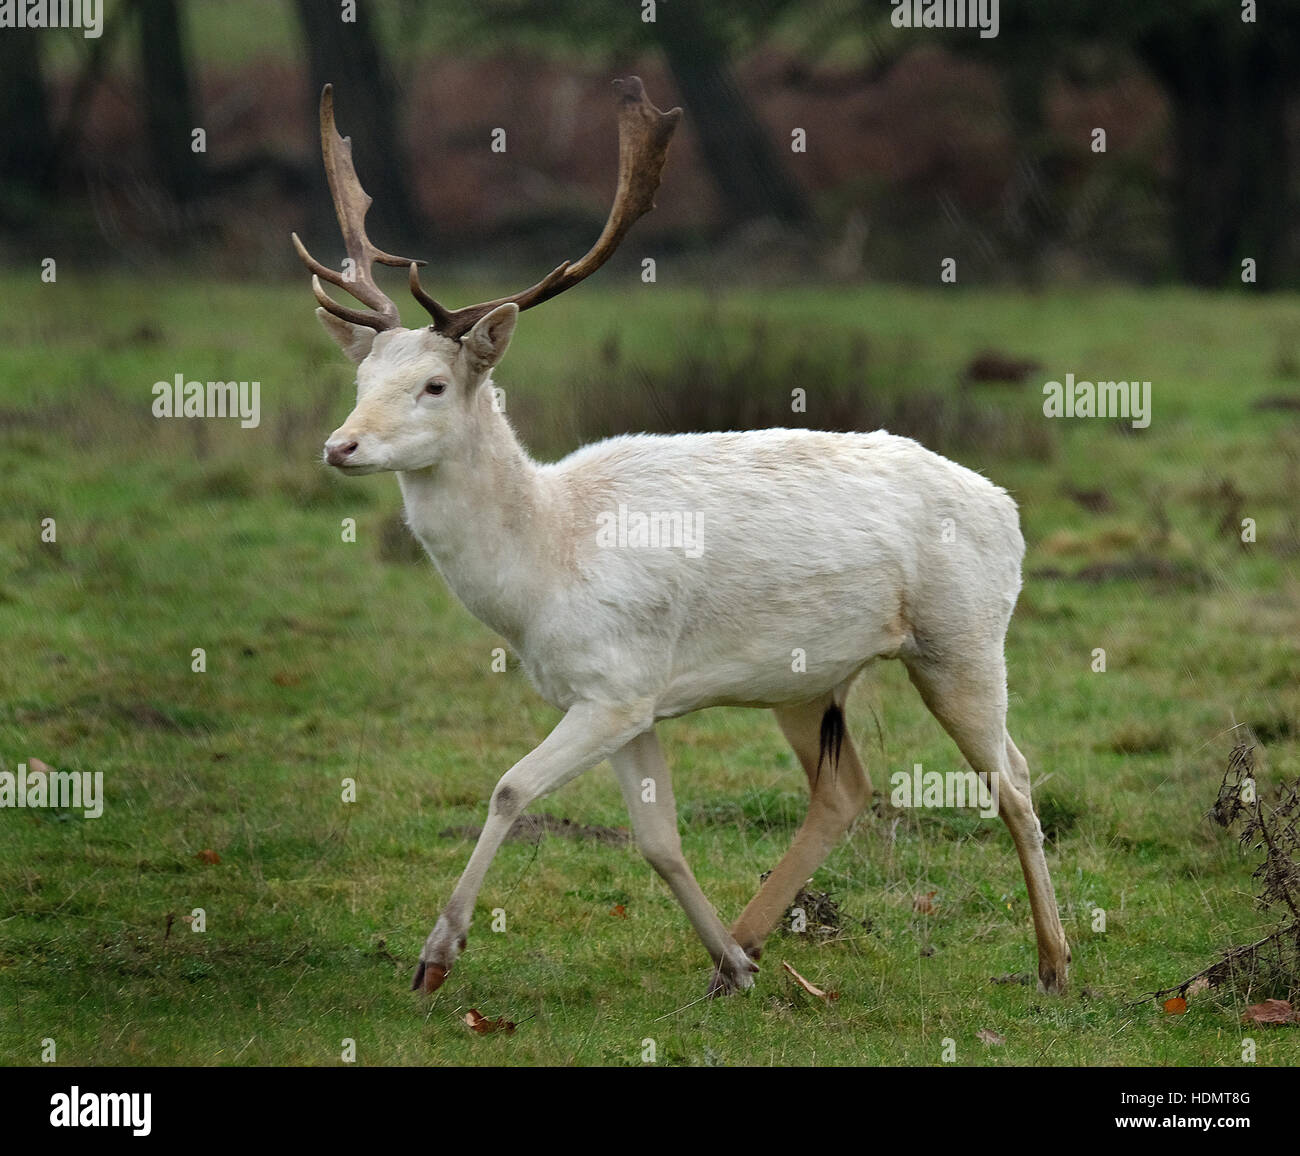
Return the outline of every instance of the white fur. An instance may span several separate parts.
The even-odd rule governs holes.
[[[515,815],[528,803],[608,756],[619,772],[643,849],[678,894],[715,960],[723,987],[746,986],[743,952],[711,911],[684,865],[669,809],[638,816],[635,768],[656,763],[654,720],[721,704],[773,707],[799,750],[803,703],[814,723],[867,662],[897,656],[977,769],[1005,777],[1014,798],[1004,814],[1025,857],[1047,987],[1063,983],[1065,955],[1022,760],[1006,734],[1002,642],[1018,592],[1024,545],[1013,500],[992,482],[908,440],[885,433],[828,433],[786,429],[672,436],[624,436],[584,447],[556,464],[537,464],[524,452],[505,417],[491,406],[490,372],[508,346],[518,310],[507,304],[485,318],[458,344],[425,330],[383,332],[372,344],[349,323],[321,318],[347,354],[360,357],[357,406],[326,447],[355,444],[347,472],[397,471],[409,525],[465,607],[508,641],[543,698],[568,713],[554,733],[499,781],[483,837],[420,959],[444,976],[459,952],[483,874]],[[690,516],[703,531],[697,556],[671,545],[646,548],[601,544],[600,527],[618,508]],[[808,815],[819,847],[852,808],[842,799]],[[748,911],[747,938],[760,940],[768,916]],[[797,839],[788,876],[815,855]],[[429,380],[448,383],[442,397],[422,393]]]
[[[1023,546],[1013,501],[992,483],[904,438],[883,433],[837,434],[778,429],[742,433],[622,437],[583,448],[553,466],[529,461],[498,415],[500,448],[492,463],[507,470],[485,492],[445,464],[428,474],[400,477],[410,525],[465,605],[510,641],[540,693],[563,710],[580,701],[644,701],[656,719],[719,704],[771,706],[815,697],[844,682],[873,657],[895,657],[960,631],[1004,631],[1017,595]],[[598,546],[598,515],[617,511],[620,504],[636,512],[687,512],[703,526],[703,550],[697,559],[675,548],[611,548]],[[484,520],[480,498],[509,504]],[[806,655],[806,672],[794,672],[796,649]],[[457,496],[466,520],[456,518]]]

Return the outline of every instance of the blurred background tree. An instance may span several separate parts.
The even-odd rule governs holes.
[[[404,122],[395,88],[391,66],[376,38],[373,21],[365,4],[357,6],[355,21],[343,22],[336,5],[322,3],[318,0],[296,0],[309,76],[309,102],[313,123],[320,93],[326,82],[335,85],[336,98],[347,111],[349,122],[358,126],[358,131],[341,130],[353,138],[353,155],[359,173],[364,173],[366,183],[383,190],[384,196],[377,198],[370,215],[371,229],[397,252],[417,239],[420,233],[410,200],[409,168],[402,126]],[[316,204],[328,204],[323,171],[317,165],[313,171],[318,173]]]
[[[36,30],[12,30],[0,34],[0,108],[4,111],[0,126],[0,223],[19,224],[35,215],[40,199],[50,192],[54,141],[43,70],[43,49],[48,37]]]
[[[0,259],[43,251],[49,234],[72,238],[108,260],[124,250],[165,254],[179,237],[210,247],[217,259],[291,269],[285,227],[330,229],[315,141],[315,107],[321,84],[333,81],[363,179],[374,196],[373,231],[391,248],[434,245],[451,258],[532,261],[568,216],[574,234],[588,230],[609,186],[612,148],[589,126],[608,127],[596,98],[609,76],[640,70],[660,105],[683,104],[687,115],[661,210],[643,227],[681,249],[754,244],[785,269],[814,267],[837,276],[930,280],[937,251],[961,256],[967,278],[1029,282],[1097,276],[1218,286],[1239,283],[1242,260],[1255,257],[1261,287],[1295,286],[1300,277],[1294,212],[1300,0],[1265,0],[1247,21],[1240,0],[1067,0],[1049,5],[1003,0],[995,39],[971,30],[896,29],[886,0],[485,0],[360,0],[351,20],[333,0],[125,0],[109,9],[103,38],[83,41],[77,31],[0,32]],[[489,129],[508,123],[517,146],[497,161],[488,154]],[[805,128],[808,153],[791,152],[791,130]],[[193,128],[206,128],[209,153],[192,151]],[[1106,152],[1091,148],[1094,128],[1107,132]],[[777,232],[746,229],[766,220]]]
[[[167,195],[182,207],[201,194],[204,178],[203,152],[195,150],[192,132],[201,124],[196,114],[194,86],[191,76],[189,44],[184,29],[185,12],[181,0],[135,0],[140,59],[147,63],[141,70],[141,98],[153,172]]]

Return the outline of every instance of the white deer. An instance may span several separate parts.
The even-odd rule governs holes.
[[[519,312],[564,291],[599,267],[652,202],[680,110],[658,111],[634,76],[618,85],[620,154],[617,194],[605,229],[589,253],[516,296],[449,312],[421,289],[415,263],[374,248],[363,227],[370,200],[357,180],[349,142],[335,130],[330,88],[321,95],[321,133],[326,170],[351,264],[348,276],[320,264],[293,238],[312,275],[320,321],[357,367],[357,405],[325,444],[325,462],[347,475],[396,471],[409,525],[463,605],[510,644],[542,698],[565,713],[551,733],[498,780],[475,851],[420,953],[412,988],[433,991],[443,983],[462,950],[484,875],[515,820],[531,803],[608,758],[628,807],[637,845],[678,899],[714,962],[710,994],[750,987],[766,936],[872,795],[869,780],[845,728],[842,710],[855,675],[876,658],[900,658],[928,707],[992,788],[1019,855],[1036,929],[1040,990],[1063,991],[1069,958],[1031,797],[1028,764],[1007,732],[1004,636],[1018,595],[1024,545],[1013,500],[990,481],[904,438],[884,433],[831,433],[784,429],[680,436],[624,436],[587,446],[553,465],[532,461],[494,400],[491,373],[507,350]],[[654,729],[657,721],[717,705],[770,707],[808,776],[811,805],[792,845],[729,931],[706,899],[682,854],[670,774]],[[403,329],[396,306],[373,281],[372,262],[409,267],[410,290],[434,318],[429,327]],[[625,527],[655,513],[672,528],[692,518],[696,550],[608,532],[617,516]],[[350,292],[367,310],[343,307],[322,290],[321,278]]]

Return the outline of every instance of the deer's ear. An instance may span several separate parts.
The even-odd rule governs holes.
[[[478,376],[496,366],[507,351],[516,323],[519,311],[518,306],[512,302],[507,302],[481,318],[462,340],[462,352],[474,374]]]
[[[321,307],[317,307],[316,314],[325,330],[336,342],[346,357],[358,365],[368,356],[377,334],[376,330],[355,324],[337,317]]]

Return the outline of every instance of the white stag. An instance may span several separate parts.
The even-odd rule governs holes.
[[[312,272],[318,318],[357,368],[356,407],[325,444],[325,462],[347,475],[396,472],[410,527],[464,606],[509,642],[541,696],[565,714],[550,734],[498,780],[476,848],[421,952],[412,988],[433,991],[442,984],[463,948],[484,875],[516,818],[533,802],[608,758],[627,802],[638,847],[672,890],[714,961],[711,994],[750,987],[763,943],[794,897],[871,797],[870,782],[845,728],[842,710],[855,675],[876,658],[900,658],[925,702],[975,770],[997,788],[998,807],[1018,850],[1036,930],[1040,989],[1059,993],[1065,986],[1069,956],[1032,804],[1028,764],[1007,732],[1004,638],[1020,587],[1024,546],[1014,501],[990,481],[904,438],[882,432],[842,434],[786,429],[672,436],[624,436],[586,446],[553,465],[532,461],[493,399],[491,372],[506,352],[519,313],[571,287],[603,264],[635,221],[651,207],[679,110],[658,111],[635,76],[618,82],[619,172],[614,204],[603,232],[587,255],[517,295],[450,312],[424,293],[413,262],[376,249],[363,225],[371,201],[357,180],[349,142],[335,130],[330,88],[323,90],[320,113],[324,162],[351,266],[347,277],[315,261],[294,235],[298,253]],[[683,859],[670,774],[654,729],[656,721],[719,705],[771,708],[810,780],[810,807],[792,845],[730,930],[722,923]],[[401,328],[397,308],[372,279],[374,262],[409,267],[410,289],[434,320],[428,327]],[[647,549],[611,527],[657,513],[671,529],[690,518],[696,549],[672,541]],[[343,307],[323,290],[321,279],[346,290],[367,309]]]

